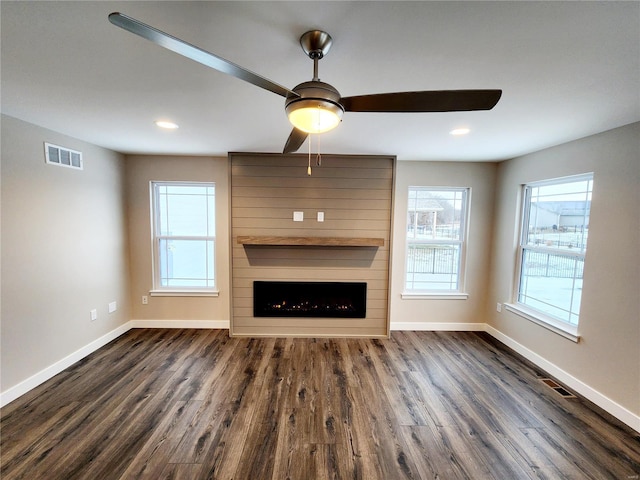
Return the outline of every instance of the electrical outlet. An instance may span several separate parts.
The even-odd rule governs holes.
[[[148,303],[148,297],[146,296],[142,296],[142,303],[143,305],[147,305]]]
[[[497,312],[501,312],[502,310],[502,305],[501,303],[497,303],[497,307],[496,308]]]
[[[324,222],[324,212],[317,212],[317,222]]]
[[[92,309],[90,312],[90,317],[91,321],[93,321],[97,320],[97,311],[96,309]]]
[[[115,312],[117,309],[117,302],[115,301],[108,303],[108,312],[111,313]]]

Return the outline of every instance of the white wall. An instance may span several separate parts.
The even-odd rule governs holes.
[[[1,224],[2,230],[1,271],[1,354],[2,376],[0,390],[5,392],[126,323],[129,319],[129,293],[123,175],[124,167],[121,155],[69,137],[2,115],[1,136]],[[45,164],[44,141],[84,152],[84,170],[78,170]],[[108,303],[116,300],[118,308],[115,313],[108,314]],[[92,322],[89,315],[92,309],[97,309],[98,319]]]
[[[496,172],[496,163],[439,162],[399,161],[396,166],[396,179],[395,186],[392,264],[390,305],[392,329],[473,329],[476,323],[480,329],[485,321],[484,317],[489,269],[489,258]],[[471,187],[471,195],[469,206],[470,224],[469,222],[465,275],[465,292],[469,294],[467,299],[413,299],[401,298],[404,285],[408,191],[408,186],[459,187]]]
[[[625,409],[637,418],[640,414],[640,251],[639,247],[640,219],[640,122],[499,164],[498,171],[490,289],[487,305],[487,322],[499,332],[571,379],[574,387],[583,388],[583,394],[591,392],[591,399],[611,400],[624,416]],[[582,173],[594,171],[594,186],[591,210],[588,250],[586,256],[579,330],[582,341],[575,343],[508,311],[496,312],[496,302],[510,302],[513,295],[521,185],[528,182]]]

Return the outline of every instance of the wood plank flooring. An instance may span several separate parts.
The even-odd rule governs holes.
[[[233,479],[240,480],[387,479],[637,479],[640,474],[640,436],[589,402],[581,398],[565,399],[538,379],[548,375],[486,334],[451,332],[394,332],[389,340],[364,339],[230,338],[225,330],[158,330],[134,329],[2,409],[0,437],[1,479],[155,479]]]

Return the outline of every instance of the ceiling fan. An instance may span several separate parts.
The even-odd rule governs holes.
[[[115,25],[172,51],[219,71],[230,75],[277,94],[285,97],[285,109],[290,121],[294,127],[286,142],[283,153],[291,153],[298,150],[310,133],[321,133],[336,127],[340,122],[344,112],[437,112],[490,110],[496,105],[502,94],[502,90],[449,90],[398,92],[344,97],[330,84],[320,81],[318,75],[318,62],[330,49],[332,42],[330,35],[320,30],[308,31],[301,36],[300,41],[303,51],[314,61],[314,70],[313,79],[289,89],[220,57],[121,13],[116,12],[109,14],[109,21]]]

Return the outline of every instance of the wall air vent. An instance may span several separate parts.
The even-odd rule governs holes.
[[[77,151],[45,142],[45,153],[46,163],[56,165],[82,170],[83,168],[82,152]]]

